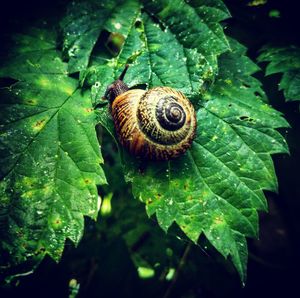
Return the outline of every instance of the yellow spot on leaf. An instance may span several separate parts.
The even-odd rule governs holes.
[[[146,200],[146,204],[148,205],[152,203],[153,202],[151,198],[150,198]]]
[[[70,97],[73,93],[74,89],[72,87],[68,86],[67,85],[64,89],[64,90]]]
[[[222,132],[224,133],[228,132],[228,128],[224,126],[223,128],[222,126]]]
[[[32,191],[29,191],[22,193],[21,197],[25,199],[28,199],[33,197],[34,192]]]
[[[92,178],[86,177],[84,178],[82,178],[80,184],[84,187],[95,184],[94,180]]]
[[[27,185],[31,185],[35,183],[34,179],[30,177],[24,177],[22,181],[23,184]]]
[[[212,141],[216,141],[218,138],[219,137],[215,135],[212,137]]]
[[[203,191],[203,194],[202,194],[204,198],[208,196],[208,192],[207,191]]]
[[[38,131],[42,129],[45,125],[46,123],[46,119],[42,119],[37,121],[33,124],[33,129]]]
[[[224,219],[220,216],[218,216],[214,218],[214,223],[215,225],[219,225],[224,224]]]
[[[35,98],[31,99],[28,99],[24,100],[24,103],[28,105],[32,105],[32,106],[36,105],[38,101],[36,100],[38,99],[33,99]]]
[[[162,46],[163,45],[156,43],[158,44],[154,44],[154,43],[150,45],[149,46],[149,50],[153,52],[155,52],[159,50]]]
[[[45,195],[47,195],[51,193],[53,188],[52,186],[46,184],[43,189],[44,196]]]
[[[86,113],[90,113],[94,111],[93,110],[92,108],[84,108],[84,110]]]
[[[51,228],[58,229],[62,227],[62,220],[59,214],[52,214],[49,218],[49,224],[53,227]]]
[[[46,88],[51,86],[51,85],[50,81],[46,78],[40,78],[37,83],[43,87]]]
[[[39,181],[35,178],[29,177],[24,177],[24,178],[20,180],[17,182],[16,183],[16,188],[25,188],[26,190],[30,190],[34,188],[38,182]]]

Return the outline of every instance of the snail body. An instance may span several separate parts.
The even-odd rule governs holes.
[[[117,135],[121,144],[132,154],[150,160],[167,160],[175,158],[184,153],[191,145],[195,135],[196,127],[196,118],[194,108],[187,98],[181,92],[169,87],[156,87],[149,90],[136,89],[128,90],[128,87],[122,81],[126,68],[120,78],[107,88],[106,95],[111,102],[111,110]]]

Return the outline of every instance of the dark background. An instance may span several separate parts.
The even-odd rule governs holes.
[[[260,240],[249,240],[248,278],[245,288],[241,287],[237,274],[220,259],[205,255],[196,247],[192,248],[179,275],[170,297],[283,297],[294,297],[299,290],[299,258],[300,244],[299,235],[300,227],[298,216],[300,209],[300,181],[298,171],[300,163],[300,133],[299,104],[295,102],[285,103],[282,92],[278,92],[277,88],[281,75],[265,77],[261,71],[255,74],[261,81],[273,107],[282,112],[292,127],[281,132],[287,139],[291,155],[273,155],[279,186],[278,194],[266,192],[270,213],[260,213]],[[87,220],[85,236],[76,250],[71,243],[67,243],[64,255],[61,262],[57,264],[49,258],[45,259],[34,274],[22,278],[15,283],[16,287],[4,287],[0,289],[0,297],[68,297],[70,279],[77,278],[81,284],[80,297],[163,297],[171,284],[154,279],[146,280],[139,279],[124,242],[121,238],[112,240],[103,238],[98,242],[96,236],[101,220],[96,224]],[[233,17],[225,22],[226,32],[248,47],[248,55],[255,60],[261,47],[266,44],[283,45],[300,45],[299,1],[268,0],[265,5],[247,7],[248,0],[227,0],[226,3]],[[21,23],[31,24],[37,19],[49,16],[59,19],[66,1],[6,1],[0,5],[0,30],[1,36],[14,34],[18,30]],[[275,9],[279,11],[280,17],[270,17],[269,12]],[[260,65],[264,70],[265,64]]]

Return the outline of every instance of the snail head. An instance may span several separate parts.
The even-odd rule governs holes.
[[[123,80],[129,66],[127,63],[124,69],[118,79],[108,86],[104,95],[105,100],[106,99],[112,104],[113,101],[121,94],[129,90],[128,86],[123,82]]]

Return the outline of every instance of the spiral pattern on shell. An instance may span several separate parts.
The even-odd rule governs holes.
[[[195,135],[196,127],[196,118],[194,108],[187,98],[180,92],[174,89],[167,87],[157,87],[147,91],[139,89],[130,90],[119,95],[112,103],[112,114],[114,121],[117,134],[121,143],[131,153],[146,159],[155,160],[167,160],[177,157],[182,154],[190,147]]]

